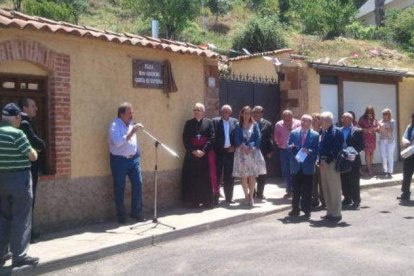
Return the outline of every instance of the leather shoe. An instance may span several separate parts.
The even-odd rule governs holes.
[[[12,262],[12,267],[19,267],[27,265],[32,266],[36,266],[38,264],[39,260],[39,258],[35,257],[25,256],[25,257],[19,260],[16,260]]]
[[[360,204],[355,202],[349,207],[353,210],[359,210],[360,208]]]
[[[121,224],[126,224],[127,222],[127,218],[124,216],[119,216],[117,219],[118,223]]]
[[[342,216],[331,216],[328,220],[332,222],[335,222],[336,223],[342,220]]]
[[[311,213],[307,212],[304,214],[305,219],[310,219],[311,215]]]
[[[396,198],[399,200],[406,201],[410,200],[410,193],[402,193],[401,195]]]
[[[324,215],[326,216],[321,216],[321,219],[326,220],[328,220],[332,218],[332,216],[330,215]]]
[[[299,216],[299,211],[295,211],[293,210],[291,211],[287,214],[291,217],[295,217]]]
[[[138,222],[142,222],[146,221],[146,218],[142,217],[144,216],[140,216],[136,218],[137,223]]]
[[[0,259],[0,267],[4,266],[6,262],[7,261],[11,259],[12,258],[12,254],[10,252],[6,254]]]
[[[226,200],[226,203],[230,204],[234,204],[236,202],[232,200]]]

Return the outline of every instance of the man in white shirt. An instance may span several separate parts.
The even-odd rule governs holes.
[[[129,177],[131,184],[131,208],[130,217],[137,220],[139,222],[144,221],[142,209],[143,204],[142,193],[142,179],[140,167],[140,150],[137,141],[136,132],[142,125],[133,123],[132,119],[133,111],[131,103],[122,103],[118,108],[118,117],[110,125],[108,133],[108,140],[110,152],[110,164],[113,177],[115,200],[118,221],[121,225],[127,222],[124,201],[125,184],[126,176]]]
[[[214,148],[216,156],[217,188],[216,190],[219,191],[222,173],[223,175],[223,184],[226,203],[235,203],[232,199],[233,196],[234,180],[232,176],[234,155],[235,148],[234,147],[234,141],[233,132],[236,127],[238,122],[237,119],[231,117],[232,113],[232,109],[230,105],[224,105],[221,109],[221,117],[217,117],[213,119],[214,128],[216,140],[215,141]],[[214,198],[214,203],[218,204],[219,193]]]

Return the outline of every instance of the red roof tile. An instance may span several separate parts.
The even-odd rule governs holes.
[[[285,48],[287,49],[282,49],[270,51],[257,53],[249,55],[244,55],[228,59],[228,60],[233,62],[236,61],[243,60],[260,57],[271,55],[283,54],[284,53],[289,53],[293,52],[293,50],[289,48]]]
[[[189,43],[182,42],[164,39],[155,39],[151,37],[144,36],[127,33],[116,33],[111,31],[98,29],[86,26],[76,25],[65,22],[59,22],[49,19],[35,16],[31,16],[19,12],[0,9],[0,27],[6,28],[27,29],[46,32],[67,34],[86,38],[106,40],[106,41],[120,44],[124,44],[143,47],[159,49],[166,51],[177,53],[194,55],[211,58],[218,58],[219,54],[212,51],[204,49]]]

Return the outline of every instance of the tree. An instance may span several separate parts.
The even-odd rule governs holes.
[[[384,23],[384,27],[381,28],[381,30],[387,38],[405,47],[414,49],[414,7],[411,7],[400,11],[396,11],[392,12],[386,16]]]
[[[328,39],[341,35],[345,33],[345,27],[352,22],[357,10],[352,1],[344,0],[313,0],[311,1],[303,1],[301,5],[296,6],[300,15],[303,26],[303,31],[307,34],[320,35]]]
[[[13,0],[13,4],[14,10],[19,11],[21,10],[21,7],[23,0]]]
[[[243,48],[248,49],[251,53],[269,51],[278,49],[286,47],[287,44],[284,38],[284,31],[281,24],[273,18],[268,17],[258,18],[256,17],[251,20],[235,37],[233,40],[233,48],[239,50]]]
[[[77,24],[79,20],[79,16],[87,10],[88,4],[86,0],[25,0],[23,7],[25,12],[32,15],[35,15],[59,21],[65,21]]]
[[[159,20],[160,26],[164,29],[166,38],[173,39],[188,25],[189,21],[194,20],[199,15],[201,8],[201,2],[193,0],[124,0],[124,4],[128,7],[136,14],[148,19],[154,19]]]
[[[216,20],[217,20],[219,16],[223,15],[228,13],[231,8],[231,5],[230,0],[208,0],[207,4],[211,12],[215,15],[216,15]]]

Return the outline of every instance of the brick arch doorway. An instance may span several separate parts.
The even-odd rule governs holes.
[[[47,92],[46,82],[47,84],[47,77],[28,75],[4,74],[0,74],[0,105],[1,109],[5,105],[10,102],[18,103],[21,98],[31,98],[35,101],[38,108],[37,116],[33,121],[33,127],[41,138],[49,145],[49,135],[48,131],[49,127]],[[49,158],[49,150],[47,147],[47,150],[39,154],[40,174],[50,174],[52,166],[51,166]]]
[[[23,89],[25,93],[28,93],[30,82],[33,89],[36,82],[29,77],[14,71],[13,74],[7,74],[7,68],[6,65],[15,61],[21,61],[28,62],[38,67],[47,72],[47,77],[42,80],[37,79],[37,85],[45,87],[46,97],[44,104],[47,109],[46,115],[48,120],[48,125],[46,131],[48,143],[47,158],[49,165],[47,173],[56,177],[69,177],[71,172],[71,161],[70,157],[71,151],[70,101],[70,56],[60,53],[54,51],[36,41],[20,40],[21,39],[13,40],[0,41],[0,68],[2,65],[6,69],[2,70],[8,77],[12,76],[20,78],[19,89]],[[21,83],[25,83],[22,88]]]

